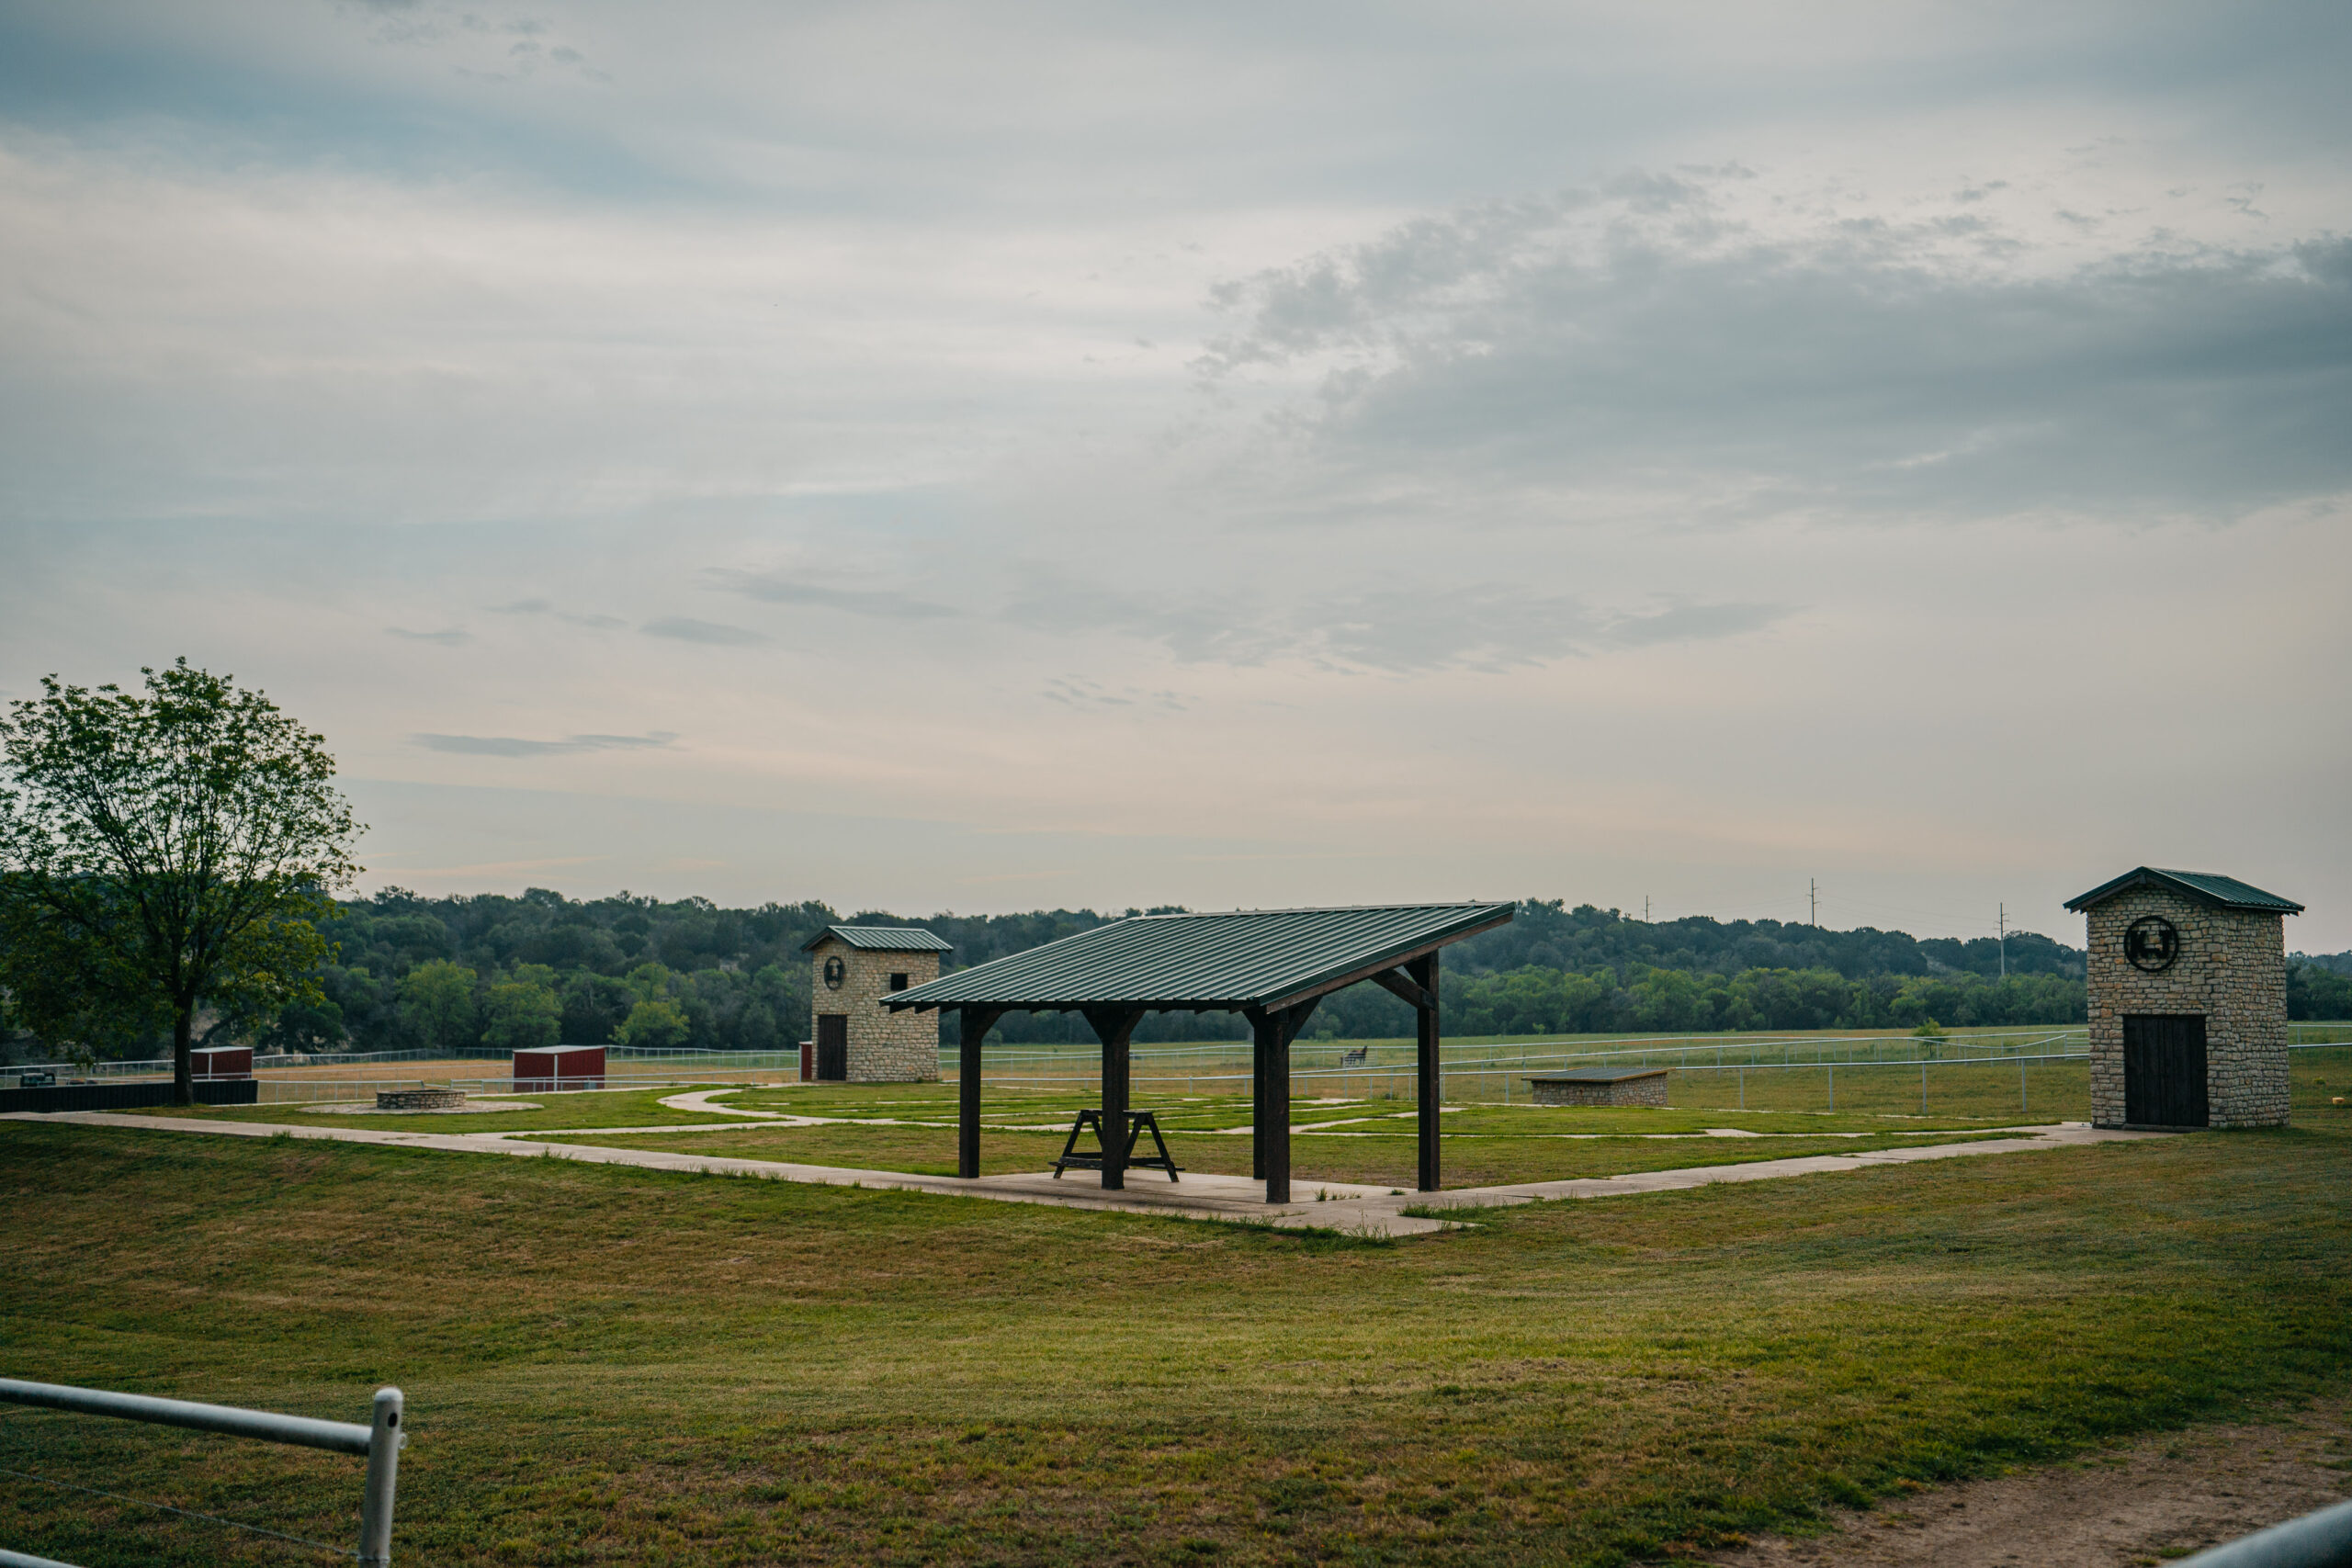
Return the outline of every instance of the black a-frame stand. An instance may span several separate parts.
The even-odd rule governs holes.
[[[1179,1168],[1172,1160],[1152,1111],[1131,1111],[1126,1114],[1128,1128],[1121,1168],[1165,1170],[1172,1183],[1179,1180]],[[1103,1154],[1076,1153],[1080,1138],[1091,1126],[1100,1145],[1106,1150],[1111,1146],[1100,1109],[1080,1110],[1060,1156],[1054,1163],[1054,1177],[1058,1180],[1065,1168],[1102,1169],[1104,1165]],[[1148,1131],[1158,1151],[1157,1157],[1137,1157],[1135,1150],[1144,1132]]]

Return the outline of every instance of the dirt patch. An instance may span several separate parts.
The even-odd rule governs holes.
[[[1844,1520],[1831,1534],[1807,1539],[1769,1539],[1702,1559],[1722,1568],[1897,1568],[1932,1564],[1939,1568],[2145,1568],[2342,1501],[2352,1489],[2352,1424],[2340,1399],[2259,1425],[2208,1427],[2147,1438],[2063,1465],[1949,1487],[1920,1489]]]

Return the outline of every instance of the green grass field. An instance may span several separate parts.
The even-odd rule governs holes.
[[[1778,1135],[1737,1140],[1517,1135],[1448,1136],[1443,1145],[1443,1186],[1457,1189],[1828,1154],[1849,1154],[1925,1142],[1951,1142],[1995,1134],[1977,1133],[1817,1137]],[[812,1127],[770,1127],[694,1134],[602,1134],[563,1137],[562,1142],[947,1176],[956,1171],[953,1128],[828,1125]],[[1293,1136],[1294,1196],[1311,1200],[1315,1182],[1359,1183],[1410,1190],[1418,1179],[1418,1146],[1411,1135],[1301,1134]],[[989,1134],[982,1137],[983,1174],[1035,1171],[1047,1167],[1065,1144],[1061,1134]],[[1170,1151],[1183,1171],[1249,1177],[1252,1153],[1247,1137],[1195,1137],[1171,1139]],[[1157,1183],[1166,1178],[1147,1170],[1131,1176],[1131,1183]],[[1076,1187],[1098,1180],[1091,1172],[1073,1172],[1066,1179]]]
[[[1443,1186],[1456,1189],[1895,1147],[1930,1138],[1943,1142],[2026,1122],[2087,1118],[2087,1068],[2076,1062],[2029,1066],[2030,1115],[2018,1116],[2016,1064],[1932,1067],[1926,1115],[1920,1111],[1917,1068],[1841,1066],[1836,1111],[1829,1111],[1826,1069],[1755,1071],[1744,1089],[1725,1074],[1677,1074],[1669,1084],[1675,1109],[1555,1109],[1485,1104],[1453,1105],[1444,1115]],[[662,1106],[677,1087],[537,1096],[537,1110],[451,1117],[331,1115],[282,1105],[134,1113],[398,1131],[491,1132],[556,1136],[564,1141],[946,1176],[955,1172],[955,1086],[940,1085],[800,1085],[738,1090],[719,1101],[729,1107],[840,1119],[832,1125],[665,1133],[606,1133],[600,1129],[723,1126],[729,1118]],[[1413,1187],[1418,1163],[1410,1102],[1294,1100],[1293,1169],[1300,1191],[1318,1181]],[[996,1175],[1049,1165],[1078,1107],[1095,1102],[1086,1088],[990,1088],[984,1098],[983,1172]],[[1229,1095],[1168,1096],[1139,1100],[1158,1111],[1180,1166],[1194,1172],[1250,1175],[1249,1101]],[[2296,1115],[2318,1125],[2352,1125],[2352,1109],[2330,1103],[2352,1080],[2352,1048],[2297,1053],[2290,1066]],[[1672,1137],[1725,1128],[1761,1134],[1751,1138]]]
[[[397,1553],[431,1564],[1620,1562],[1816,1519],[1826,1507],[2352,1385],[2352,1119],[2323,1110],[2290,1132],[2218,1134],[1487,1213],[1475,1228],[1391,1244],[1001,1203],[429,1152],[37,1123],[0,1124],[10,1243],[0,1254],[0,1324],[10,1373],[357,1419],[378,1382],[400,1382],[411,1401]],[[0,1465],[347,1544],[360,1492],[358,1461],[40,1412],[0,1414]],[[294,1562],[294,1549],[12,1478],[0,1491],[0,1544],[88,1564]]]

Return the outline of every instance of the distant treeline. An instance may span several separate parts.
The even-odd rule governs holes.
[[[344,904],[322,930],[337,953],[322,973],[324,1005],[296,1007],[239,1032],[264,1048],[311,1051],[614,1043],[741,1050],[786,1049],[808,1035],[810,977],[801,944],[831,922],[921,925],[954,944],[950,967],[984,962],[1123,918],[1088,910],[903,918],[881,910],[843,914],[818,902],[729,909],[695,897],[667,903],[627,894],[581,902],[550,891],[429,898],[396,888]],[[2041,935],[2013,932],[2003,946],[1993,938],[1918,940],[1902,932],[1696,917],[1652,923],[1591,906],[1525,901],[1513,923],[1446,950],[1442,990],[1444,1028],[1455,1035],[1862,1028],[2077,1024],[2085,1016],[2083,953]],[[1362,986],[1327,999],[1307,1031],[1310,1037],[1395,1037],[1411,1032],[1410,1011],[1385,991]],[[2352,964],[2297,955],[2289,978],[2294,1017],[2352,1017]],[[1247,1026],[1230,1014],[1174,1015],[1148,1018],[1137,1041],[1245,1038]],[[1013,1014],[990,1037],[1008,1043],[1091,1040],[1077,1016]]]

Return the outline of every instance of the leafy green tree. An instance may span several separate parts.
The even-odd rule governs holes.
[[[1686,971],[1651,967],[1645,977],[1628,988],[1634,1005],[1636,1027],[1648,1031],[1689,1031],[1704,1027],[1707,1012],[1706,1000],[1697,977]]]
[[[625,979],[629,987],[641,1000],[652,1000],[669,998],[672,993],[672,972],[660,962],[647,962],[630,970]]]
[[[562,1002],[551,987],[526,978],[492,985],[483,1009],[487,1023],[483,1032],[483,1043],[504,1050],[546,1048],[561,1043]]]
[[[398,989],[401,1016],[414,1034],[429,1046],[440,1049],[460,1048],[477,1043],[480,1038],[475,995],[477,977],[475,970],[443,958],[419,965],[401,980]]]
[[[2335,973],[2318,965],[2298,963],[2288,966],[2286,989],[2290,1018],[2301,1021],[2352,1019],[2352,976]]]
[[[107,684],[91,691],[43,678],[43,696],[14,702],[0,727],[0,978],[16,1018],[44,1037],[124,1039],[170,1028],[177,1103],[193,1100],[189,1051],[200,1006],[227,1016],[261,1017],[289,1003],[324,1000],[316,972],[333,952],[313,924],[336,913],[330,894],[359,873],[351,852],[361,828],[332,782],[335,766],[322,741],[266,698],[180,660],[164,671],[145,670],[141,694]]]
[[[690,1021],[684,1009],[666,998],[639,1000],[613,1036],[616,1043],[639,1047],[673,1047],[684,1044],[691,1032]]]
[[[343,1009],[332,998],[312,1003],[297,1001],[283,1007],[256,1041],[267,1050],[305,1053],[326,1050],[348,1039]]]
[[[575,1043],[601,1043],[609,1041],[637,998],[620,980],[586,973],[576,973],[567,976],[559,993],[563,1005],[561,1032],[563,1040]]]

